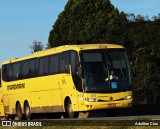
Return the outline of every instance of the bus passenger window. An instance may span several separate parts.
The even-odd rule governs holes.
[[[30,65],[29,69],[30,77],[34,77],[38,75],[38,60],[37,59],[33,59],[31,60],[30,61]]]
[[[40,76],[44,75],[44,58],[40,58],[39,61],[39,74]]]
[[[2,68],[2,79],[5,81],[7,81],[7,70],[6,65],[3,65]]]
[[[49,59],[49,74],[53,74],[54,72],[54,65],[55,59],[54,61],[54,56],[50,56]]]
[[[58,55],[55,55],[54,58],[54,71],[55,73],[59,73],[59,64]]]
[[[48,70],[49,66],[47,65],[49,65],[48,60],[49,62],[48,57],[45,57],[44,60],[44,74],[47,75],[48,75]]]
[[[28,78],[29,76],[29,61],[23,61],[21,65],[22,71],[21,70],[22,76],[22,78]]]
[[[13,65],[9,64],[6,66],[7,72],[7,81],[12,81],[12,67],[11,66]]]
[[[69,72],[68,71],[68,63],[67,59],[68,61],[68,56],[67,52],[64,52],[59,55],[60,65],[60,72],[65,73]]]
[[[49,57],[49,63],[50,61],[49,66],[49,74],[54,74],[59,72],[59,68],[58,55],[53,55]]]
[[[20,67],[20,63],[14,63],[12,67],[12,74],[13,78],[11,79],[16,80],[21,79]]]

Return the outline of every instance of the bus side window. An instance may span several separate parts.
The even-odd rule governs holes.
[[[2,68],[2,79],[3,81],[7,81],[7,70],[6,65],[3,65]]]
[[[59,61],[58,54],[56,55],[51,55],[49,58],[49,74],[54,74],[59,73]]]
[[[49,74],[53,74],[54,72],[54,65],[55,59],[54,61],[54,56],[49,56]]]
[[[34,77],[38,75],[38,61],[35,57],[35,59],[31,59],[29,63],[30,63],[29,66],[29,71],[30,77]]]
[[[39,58],[39,76],[42,76],[44,73],[44,58]]]
[[[7,76],[6,77],[7,81],[12,81],[12,64],[7,64],[9,65],[6,65],[7,72]]]
[[[22,72],[21,70],[22,78],[24,78],[24,79],[29,77],[29,61],[27,60],[28,61],[24,61],[20,62],[23,64],[21,64],[21,68]]]
[[[49,59],[46,55],[46,57],[39,58],[39,76],[43,76],[48,75],[48,60],[49,62],[48,58]]]
[[[66,54],[67,54],[67,58],[66,62],[65,67],[67,73],[70,73],[70,66],[69,68],[70,62],[70,51],[67,51]]]
[[[69,54],[68,52],[64,52],[60,54],[59,54],[60,68],[60,72],[63,73],[69,73],[69,56],[68,58]]]
[[[12,67],[12,79],[15,80],[21,79],[20,67],[20,63],[18,62],[19,63],[14,63]]]
[[[44,58],[45,62],[43,63],[45,63],[44,70],[44,74],[47,75],[48,75],[49,67],[49,58],[47,57]]]

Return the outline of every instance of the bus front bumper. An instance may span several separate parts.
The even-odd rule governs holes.
[[[130,99],[128,100],[115,101],[109,102],[89,102],[85,101],[84,103],[80,105],[80,109],[82,109],[82,111],[86,111],[97,110],[109,109],[122,108],[128,108],[132,107],[132,99]]]

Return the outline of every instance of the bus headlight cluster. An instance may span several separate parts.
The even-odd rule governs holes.
[[[85,98],[85,101],[92,102],[97,102],[99,100],[96,98]]]
[[[127,100],[132,99],[132,96],[127,96],[123,98],[123,100]]]

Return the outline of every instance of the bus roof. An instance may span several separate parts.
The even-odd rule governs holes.
[[[73,50],[79,51],[82,50],[97,49],[101,49],[116,48],[124,48],[123,46],[114,44],[85,44],[81,45],[66,45],[57,47],[44,50],[33,53],[31,55],[19,58],[13,58],[2,63],[5,64],[6,64],[19,61],[33,58],[38,57],[49,55],[64,52],[62,51]]]

